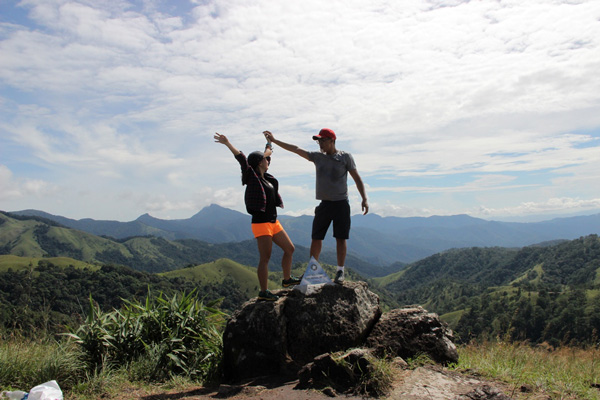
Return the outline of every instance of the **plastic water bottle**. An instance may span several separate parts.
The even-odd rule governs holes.
[[[2,394],[2,398],[6,397],[7,398],[11,400],[26,400],[28,397],[28,393],[23,391],[3,391]]]

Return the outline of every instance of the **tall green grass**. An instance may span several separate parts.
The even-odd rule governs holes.
[[[0,341],[0,387],[4,390],[20,390],[27,391],[34,386],[52,380],[57,380],[62,387],[71,388],[85,376],[85,364],[81,356],[81,351],[72,343],[45,338],[40,340],[33,340],[25,339],[21,336],[12,336]]]
[[[513,392],[511,397],[517,398],[521,387],[526,385],[537,391],[542,391],[553,399],[600,399],[600,391],[597,387],[600,382],[600,349],[596,347],[587,349],[566,347],[556,349],[519,343],[487,342],[459,347],[459,362],[456,367],[460,370],[473,370],[487,377],[501,380],[513,386]]]
[[[120,398],[119,389],[125,387],[175,383],[208,383],[219,379],[222,358],[222,332],[226,315],[215,307],[217,302],[205,303],[193,292],[176,294],[169,299],[160,294],[156,297],[147,296],[144,302],[127,302],[123,308],[107,312],[101,311],[91,297],[88,318],[80,327],[56,339],[47,337],[36,340],[27,340],[23,334],[0,332],[0,390],[28,390],[41,383],[55,379],[68,395],[64,398],[95,399],[102,397]]]
[[[132,389],[155,393],[171,388],[207,382],[218,375],[222,348],[220,324],[208,323],[213,318],[221,319],[220,313],[213,313],[194,296],[184,295],[170,298],[147,299],[146,303],[133,303],[117,313],[103,313],[96,309],[95,314],[79,332],[78,343],[65,337],[61,341],[50,338],[28,340],[17,334],[0,334],[0,390],[27,390],[36,385],[51,380],[57,380],[67,399],[127,398],[122,394]],[[459,361],[453,368],[459,371],[475,372],[487,378],[500,380],[513,387],[513,392],[507,394],[516,399],[532,398],[532,393],[521,393],[521,387],[528,386],[537,393],[542,392],[552,399],[581,399],[600,400],[600,349],[596,347],[586,349],[566,347],[555,349],[521,343],[487,342],[459,347]],[[135,337],[127,339],[138,319],[148,318],[155,322],[147,327],[157,340],[151,340],[139,330]],[[132,351],[125,348],[128,341],[136,342],[145,337],[141,346]],[[203,322],[196,326],[189,319],[195,319],[198,312]],[[192,324],[190,330],[175,327],[183,322]],[[94,321],[98,323],[92,328],[89,324]],[[86,339],[85,332],[91,334]]]

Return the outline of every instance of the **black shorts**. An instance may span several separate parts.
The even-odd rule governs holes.
[[[338,201],[322,201],[315,209],[315,214],[312,227],[312,240],[323,240],[330,225],[333,221],[333,236],[338,239],[348,239],[351,224],[350,207],[348,200],[342,200]]]

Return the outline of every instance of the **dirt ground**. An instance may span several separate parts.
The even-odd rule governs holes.
[[[481,400],[485,399],[494,400],[510,399],[521,400],[548,400],[552,398],[546,394],[533,392],[525,388],[512,387],[500,382],[492,382],[473,375],[458,373],[435,366],[431,367],[421,367],[414,370],[398,370],[396,376],[393,388],[387,396],[378,399],[383,400]],[[200,387],[187,389],[183,391],[169,391],[157,393],[144,393],[134,390],[128,393],[121,393],[119,400],[192,400],[226,399],[235,400],[325,400],[334,397],[347,400],[364,400],[364,396],[336,393],[331,390],[319,391],[313,389],[305,390],[294,389],[299,381],[291,381],[269,378],[260,378],[238,385],[223,385],[213,388]]]

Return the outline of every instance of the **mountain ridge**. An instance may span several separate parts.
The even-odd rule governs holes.
[[[409,217],[383,217],[376,214],[359,215],[353,215],[349,252],[374,265],[387,266],[397,262],[409,263],[452,248],[501,246],[506,247],[522,247],[542,242],[562,239],[571,240],[583,236],[600,233],[600,214],[559,218],[538,222],[512,222],[490,221],[461,214],[449,216]],[[34,215],[58,222],[66,226],[100,236],[108,236],[120,239],[129,237],[150,235],[164,238],[168,240],[195,239],[215,244],[219,243],[236,242],[253,239],[250,227],[250,215],[213,204],[186,219],[164,220],[144,214],[133,221],[126,222],[86,219],[76,220],[35,210],[26,210],[10,212],[15,215]],[[281,215],[279,219],[295,245],[310,247],[310,235],[313,217],[305,215],[296,217]],[[336,242],[330,235],[325,239],[324,249],[334,250]]]
[[[111,264],[127,266],[140,271],[153,272],[163,272],[183,268],[189,265],[205,263],[224,257],[245,265],[257,265],[259,260],[255,240],[246,240],[239,242],[209,243],[194,239],[183,239],[171,240],[150,235],[136,236],[120,239],[97,235],[81,230],[68,227],[40,216],[14,216],[9,213],[0,212],[0,254],[28,257],[69,257],[89,263]],[[393,271],[388,267],[376,266],[350,253],[346,259],[355,271],[366,276],[383,276]],[[272,271],[281,270],[282,250],[274,245],[269,267]],[[297,264],[308,261],[309,249],[297,245],[292,261]],[[335,252],[325,248],[320,257],[322,263],[335,264],[336,256]]]
[[[600,328],[600,238],[595,234],[572,240],[548,241],[520,248],[488,247],[453,248],[407,265],[394,264],[391,268],[377,268],[349,254],[348,280],[368,280],[388,304],[419,304],[443,317],[465,342],[475,338],[490,340],[501,335],[510,335],[512,340],[527,340],[533,343],[548,341],[552,346],[564,343],[589,343]],[[231,266],[214,268],[201,265],[207,263],[220,264],[224,258],[244,266],[256,266],[257,254],[255,240],[215,244],[189,239],[173,241],[154,236],[134,237],[120,240],[92,235],[40,217],[11,216],[0,211],[0,272],[19,266],[18,270],[33,271],[36,260],[44,272],[51,263],[72,264],[66,257],[83,261],[110,274],[121,264],[139,271],[173,277],[185,287],[190,279],[211,291],[215,288],[231,302],[243,301],[256,291],[253,267]],[[331,272],[334,268],[335,252],[325,251],[320,261]],[[297,252],[301,261],[294,264],[295,270],[304,270],[308,249],[297,246]],[[280,276],[279,259],[274,250],[269,270],[273,276]]]

